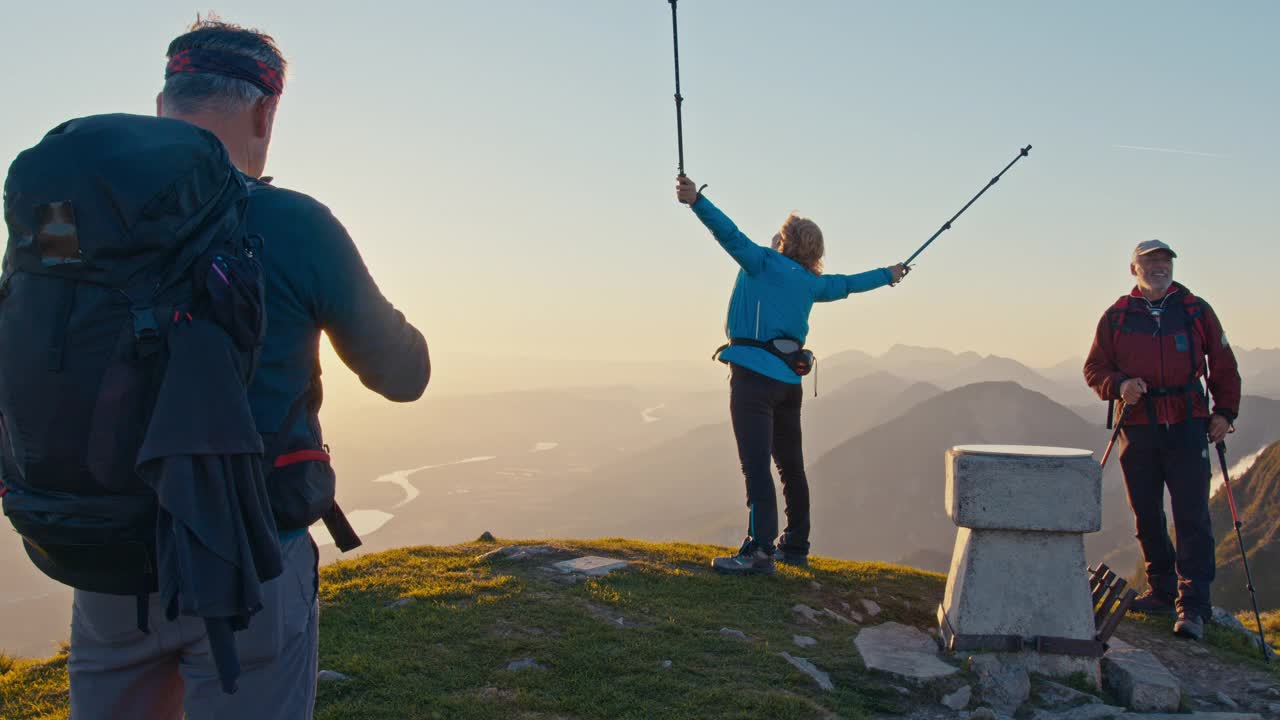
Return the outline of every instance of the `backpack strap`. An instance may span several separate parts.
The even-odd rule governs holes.
[[[65,356],[66,342],[71,316],[74,306],[78,281],[71,278],[65,278],[63,284],[54,321],[53,331],[48,350],[48,369],[52,372],[62,372]]]
[[[285,420],[276,433],[270,445],[264,451],[264,463],[268,473],[274,466],[276,461],[286,448],[289,438],[289,431],[296,425],[304,409],[310,409],[314,404],[315,398],[318,394],[318,382],[319,372],[317,366],[306,386],[302,392],[294,401],[290,407]]]

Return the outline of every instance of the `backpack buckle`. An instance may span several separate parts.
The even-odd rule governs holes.
[[[140,305],[134,304],[130,309],[133,320],[133,331],[140,355],[146,356],[158,349],[160,338],[160,329],[155,316],[154,307],[150,305]]]

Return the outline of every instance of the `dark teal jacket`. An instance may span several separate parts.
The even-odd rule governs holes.
[[[318,417],[321,395],[319,391],[318,358],[321,331],[327,335],[343,363],[358,375],[365,386],[393,401],[408,402],[421,397],[430,378],[428,347],[423,337],[382,294],[367,269],[351,237],[326,206],[306,195],[253,181],[246,217],[247,232],[263,237],[262,263],[265,283],[266,337],[249,393],[250,406],[259,431],[272,445],[281,430],[289,434],[279,449],[318,448],[324,443]],[[282,428],[292,406],[306,391],[314,377],[316,390],[306,411],[288,428]],[[304,531],[291,530],[280,533],[282,541]]]

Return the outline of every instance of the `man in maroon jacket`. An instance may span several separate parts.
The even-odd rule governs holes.
[[[1138,285],[1103,314],[1084,368],[1085,379],[1103,400],[1120,401],[1120,462],[1146,565],[1149,588],[1132,606],[1137,611],[1177,616],[1174,633],[1196,639],[1203,637],[1203,622],[1211,615],[1210,587],[1215,575],[1214,542],[1208,505],[1210,470],[1208,442],[1218,442],[1231,430],[1239,409],[1241,382],[1236,360],[1213,308],[1173,280],[1173,249],[1157,239],[1139,243],[1131,256],[1130,270]],[[1176,551],[1168,533],[1163,499],[1165,486],[1169,491],[1177,542]],[[1214,404],[1211,410],[1200,378],[1205,378]]]

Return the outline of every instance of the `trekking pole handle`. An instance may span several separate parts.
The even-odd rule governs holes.
[[[1100,467],[1104,470],[1115,444],[1121,431],[1123,422],[1130,407],[1121,399],[1116,418],[1114,430],[1100,462]]]

